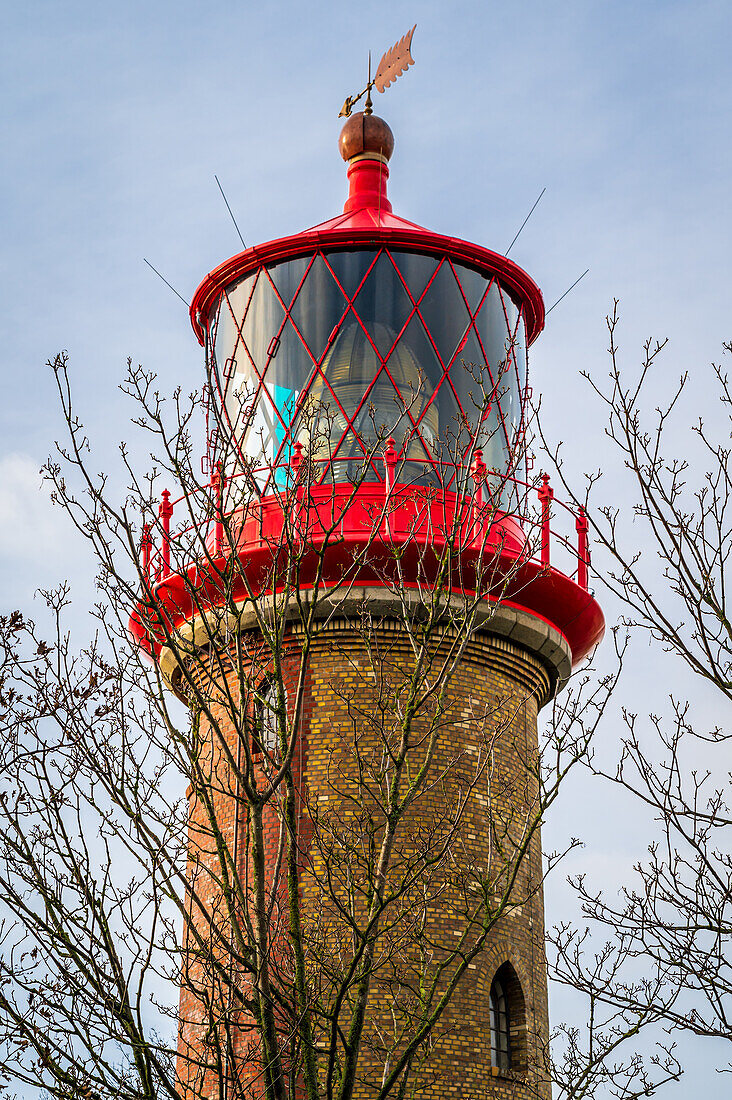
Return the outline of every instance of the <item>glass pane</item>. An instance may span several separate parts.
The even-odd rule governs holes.
[[[381,362],[371,343],[355,315],[350,311],[338,332],[322,363],[322,373],[335,391],[342,391],[344,398],[342,403],[345,410],[355,411],[368,386],[376,376],[381,366]]]
[[[525,394],[528,370],[525,321],[522,314],[519,320],[514,337],[514,348],[517,371],[519,391],[523,399]]]
[[[365,393],[379,371],[381,364],[372,346],[355,316],[350,312],[323,360],[321,370],[315,373],[307,395],[307,399],[298,418],[297,438],[311,448],[315,457],[322,458],[332,451],[347,428],[348,421],[363,402]]]
[[[348,431],[342,438],[334,428],[331,440],[321,435],[316,443],[311,440],[312,454],[322,465],[322,478],[327,481],[348,482],[374,481],[379,479],[375,467],[379,464],[377,459],[373,462],[369,461],[365,448],[353,431]]]
[[[507,320],[507,327],[512,334],[515,330],[518,318],[519,311],[517,307],[506,290],[501,290],[501,295]]]
[[[219,368],[216,343],[221,309],[222,294],[217,300],[208,315],[206,344],[206,354],[212,370],[215,376],[221,377],[221,372]]]
[[[491,286],[476,318],[476,324],[487,362],[493,371],[506,361],[509,334],[501,296],[498,285],[494,282]]]
[[[238,337],[238,331],[230,308],[225,295],[221,295],[216,312],[212,317],[212,323],[211,328],[214,353],[217,367],[222,386],[224,382],[225,366],[226,360],[233,354]]]
[[[377,442],[386,440],[388,437],[410,431],[411,423],[405,409],[404,403],[385,371],[382,371],[358,410],[353,421],[353,427],[368,448],[375,446]]]
[[[436,353],[427,335],[419,315],[415,314],[405,330],[399,342],[398,348],[407,350],[411,359],[416,363],[420,384],[424,384],[430,393],[440,384],[444,372]],[[387,361],[387,367],[393,372],[392,361],[394,353]]]
[[[415,301],[419,300],[433,275],[439,262],[436,258],[416,253],[391,252],[392,259],[398,268]]]
[[[272,462],[284,437],[284,430],[272,389],[265,382],[254,410],[247,436],[246,449],[248,456],[259,462],[263,459],[268,465]]]
[[[307,344],[314,359],[319,360],[325,350],[328,339],[347,308],[347,302],[321,256],[317,256],[310,269],[291,309],[292,318]]]
[[[261,701],[257,705],[257,737],[259,748],[264,750],[271,755],[277,755],[279,748],[279,743],[277,723],[277,690],[275,682],[271,682],[263,688]]]
[[[234,287],[229,289],[222,299],[222,307],[216,341],[216,357],[225,396],[224,406],[228,423],[237,446],[240,444],[252,415],[260,380],[252,364],[251,358],[239,335],[239,328],[251,297],[256,279],[255,274],[243,280]]]
[[[354,307],[380,354],[385,357],[389,352],[412,310],[413,306],[387,254],[382,252],[354,301]]]
[[[493,383],[506,426],[507,444],[513,445],[515,431],[521,420],[521,409],[518,376],[512,338],[507,326],[504,305],[505,300],[516,325],[519,313],[507,297],[503,298],[494,283],[479,313],[476,323],[491,371]]]
[[[221,297],[219,315],[215,335],[215,350],[216,360],[223,387],[226,377],[232,373],[233,365],[227,363],[231,358],[238,359],[239,353],[239,329],[256,276],[252,276],[243,280],[233,288],[229,288]]]
[[[495,979],[490,992],[491,1061],[501,1072],[506,1073],[510,1070],[510,1034],[507,1002],[501,984]]]
[[[305,399],[302,403],[292,428],[292,435],[317,462],[327,459],[349,425],[345,413],[340,403],[343,395],[334,395],[319,371],[315,376]]]
[[[449,264],[445,260],[419,306],[422,318],[434,341],[443,363],[447,366],[451,360],[469,322],[469,317],[465,302]]]
[[[266,381],[271,386],[276,386],[298,394],[307,388],[308,382],[316,370],[311,358],[292,324],[288,319],[272,347],[266,374]]]
[[[310,255],[272,266],[268,269],[271,277],[286,307],[289,308],[293,298],[312,259]]]
[[[495,387],[488,369],[484,362],[474,329],[471,328],[462,351],[456,358],[450,371],[450,381],[454,387],[464,415],[475,438],[474,450],[480,449],[483,453],[483,461],[489,469],[505,469],[507,452],[506,439],[500,414],[498,400],[500,387]],[[466,430],[460,441],[464,441],[463,454],[468,455],[471,441]],[[497,491],[498,481],[492,479],[493,491]]]
[[[315,368],[297,333],[288,319],[270,356],[264,387],[269,404],[263,408],[257,408],[257,414],[244,443],[244,452],[251,457],[262,454],[262,433],[266,429],[267,448],[265,453],[267,462],[277,462],[278,467],[274,474],[275,483],[281,486],[286,483],[291,455],[290,428],[302,393],[306,388]]]
[[[376,255],[375,251],[335,252],[326,254],[327,261],[349,299],[352,300],[373,261]]]
[[[465,422],[449,382],[445,378],[418,424],[417,428],[430,454],[448,468],[445,472],[445,479],[449,480],[456,465],[460,465],[463,453],[469,447],[472,436],[470,428]]]
[[[519,393],[516,365],[512,355],[510,361],[501,377],[497,381],[498,400],[505,425],[508,446],[514,446],[516,442],[515,436],[521,421],[521,403]]]
[[[450,369],[450,380],[454,388],[464,416],[473,427],[480,421],[489,403],[493,398],[493,385],[474,328],[470,327],[465,340]]]
[[[474,314],[479,305],[489,282],[484,276],[473,270],[458,264],[452,264],[459,283],[467,300],[470,311]]]
[[[235,439],[240,443],[245,434],[248,422],[253,411],[255,399],[258,391],[259,381],[253,371],[249,369],[247,363],[238,361],[236,370],[230,375],[226,391],[225,407],[230,427]]]
[[[438,373],[439,365],[432,351],[432,357],[434,365],[431,373],[424,369],[424,359],[418,355],[413,341],[422,327],[419,319],[415,317],[413,329],[411,323],[404,335],[395,346],[385,365],[386,371],[399,392],[404,406],[410,409],[414,419],[418,417],[433,393],[441,377]],[[422,331],[425,348],[429,348],[429,342]]]
[[[285,314],[272,286],[264,270],[260,270],[255,289],[248,306],[242,327],[242,337],[251,358],[260,375],[264,375],[268,362],[270,350],[282,324]]]

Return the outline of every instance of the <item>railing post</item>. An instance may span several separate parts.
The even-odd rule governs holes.
[[[578,539],[578,560],[577,581],[578,585],[586,591],[588,588],[588,571],[590,563],[590,556],[588,538],[588,531],[589,525],[584,508],[580,505],[576,519],[576,527]]]
[[[395,441],[393,437],[387,438],[387,445],[384,456],[385,470],[385,490],[387,498],[391,493],[394,486],[395,478],[395,473],[398,457],[395,446]]]
[[[214,503],[215,512],[214,527],[214,552],[217,557],[221,556],[223,549],[223,517],[224,495],[226,479],[221,462],[217,462],[211,483],[215,498]]]
[[[152,552],[151,529],[149,524],[145,524],[142,529],[141,552],[141,560],[143,575],[148,583],[151,579],[151,562]]]
[[[485,492],[484,494],[487,472],[487,467],[483,459],[483,449],[476,448],[471,474],[475,485],[473,496],[473,538],[477,544],[482,542],[485,534],[483,509]]]
[[[398,460],[398,456],[395,445],[395,439],[389,436],[384,456],[385,473],[384,486],[384,491],[385,495],[384,504],[384,527],[387,538],[390,538],[392,533],[390,509],[391,505],[391,497],[395,482],[396,468]]]
[[[303,445],[300,441],[296,441],[293,446],[290,459],[290,465],[292,472],[292,476],[295,495],[294,507],[291,514],[292,524],[300,524],[301,520],[303,488],[301,484],[304,472],[305,458],[303,454]]]
[[[294,444],[291,456],[290,463],[293,473],[293,480],[296,485],[299,484],[302,467],[304,462],[303,451],[303,444],[297,440]]]
[[[542,484],[538,490],[538,496],[541,503],[541,562],[543,566],[550,566],[550,528],[551,502],[555,494],[549,483],[549,475],[545,473],[542,477]]]
[[[303,454],[303,444],[298,441],[294,444],[290,462],[296,494],[296,500],[299,506],[302,502],[303,490],[302,482],[305,470],[305,458]]]
[[[173,512],[173,506],[170,502],[170,493],[166,488],[161,495],[162,499],[159,508],[162,530],[161,554],[162,562],[162,572],[161,579],[165,579],[170,573],[170,522]]]

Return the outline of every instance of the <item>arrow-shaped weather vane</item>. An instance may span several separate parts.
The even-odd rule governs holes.
[[[393,45],[382,57],[373,80],[371,78],[371,56],[369,52],[369,66],[367,86],[358,94],[352,97],[347,97],[340,112],[338,117],[349,117],[355,105],[366,95],[364,113],[370,116],[372,112],[371,89],[375,87],[381,94],[388,87],[414,63],[411,53],[411,44],[416,24],[412,29]]]

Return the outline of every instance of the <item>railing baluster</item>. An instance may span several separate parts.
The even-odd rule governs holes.
[[[482,543],[485,533],[485,517],[483,511],[483,506],[485,502],[485,488],[487,472],[487,467],[483,459],[483,451],[479,447],[475,452],[471,474],[475,484],[473,496],[473,538],[477,546]]]
[[[170,522],[173,512],[173,506],[170,501],[170,492],[166,489],[161,494],[162,500],[159,508],[159,512],[162,528],[161,559],[162,557],[162,572],[161,579],[165,579],[170,573]]]
[[[218,558],[223,552],[223,513],[226,478],[221,462],[217,462],[211,482],[214,498],[215,517],[214,522],[214,553]]]
[[[551,503],[555,494],[549,483],[549,475],[545,473],[542,477],[542,484],[538,490],[538,496],[541,503],[541,562],[543,566],[550,566],[550,540],[551,534],[550,529]]]
[[[293,473],[293,480],[295,484],[299,484],[302,466],[304,462],[303,449],[303,444],[297,440],[293,446],[290,462]]]
[[[588,539],[588,528],[589,526],[584,508],[580,506],[576,518],[576,527],[578,539],[578,558],[577,581],[578,585],[586,591],[588,588],[588,571],[590,563],[590,555]]]
[[[395,446],[395,439],[389,436],[384,456],[385,473],[384,486],[385,499],[384,502],[384,525],[385,533],[387,538],[391,538],[391,517],[390,513],[391,503],[391,498],[395,482],[395,473],[398,460],[398,455]]]
[[[305,471],[305,458],[303,454],[303,445],[300,441],[296,441],[293,446],[290,459],[290,465],[292,472],[292,478],[294,490],[294,506],[291,513],[291,521],[296,528],[295,534],[304,534],[296,530],[301,526],[303,489],[302,482]]]
[[[392,436],[387,439],[387,447],[384,455],[385,471],[385,490],[388,498],[394,486],[396,464],[397,466],[398,457],[395,446],[395,440]]]
[[[141,553],[141,559],[142,569],[145,580],[149,582],[151,579],[151,560],[152,554],[151,529],[149,524],[145,524],[142,530]]]

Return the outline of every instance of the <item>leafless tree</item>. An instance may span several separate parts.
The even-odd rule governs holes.
[[[595,542],[602,549],[600,574],[621,609],[620,629],[644,638],[668,661],[668,677],[660,685],[654,713],[642,716],[623,708],[621,747],[617,769],[593,764],[595,771],[639,800],[654,823],[646,856],[634,866],[633,875],[616,898],[581,875],[573,883],[581,903],[584,925],[554,930],[554,978],[583,993],[599,1011],[640,1016],[662,1024],[669,1034],[666,1053],[678,1032],[732,1040],[732,790],[729,761],[730,734],[726,708],[732,696],[732,626],[727,599],[732,548],[730,438],[732,394],[724,366],[713,365],[713,382],[719,402],[720,427],[692,417],[699,384],[684,372],[670,398],[659,406],[657,376],[664,343],[647,342],[639,374],[631,378],[621,362],[617,344],[618,302],[608,320],[610,361],[609,386],[586,377],[607,412],[607,433],[633,484],[627,508],[592,505],[602,491],[599,475],[590,475],[584,497]],[[663,696],[682,662],[701,681],[701,699],[710,700],[716,717],[711,728],[692,700],[671,693],[664,706]],[[634,659],[644,661],[639,648]]]
[[[379,1067],[374,1099],[410,1096],[430,1075],[446,1008],[513,908],[531,903],[543,880],[526,869],[539,852],[539,829],[567,774],[585,757],[614,680],[570,690],[541,747],[519,744],[514,725],[529,692],[455,699],[450,691],[468,646],[489,623],[533,539],[507,571],[495,538],[498,511],[530,522],[529,487],[515,479],[517,451],[509,452],[503,471],[486,471],[460,423],[442,436],[440,458],[459,504],[448,510],[445,479],[402,495],[363,491],[389,443],[374,416],[368,450],[342,483],[322,478],[330,428],[328,408],[311,409],[306,442],[267,499],[273,523],[267,529],[247,465],[221,442],[218,473],[210,482],[197,473],[196,433],[202,405],[197,395],[164,403],[152,375],[130,365],[124,388],[136,404],[135,426],[151,442],[152,466],[141,476],[124,445],[120,451],[128,487],[122,494],[94,470],[90,443],[72,405],[66,358],[52,364],[69,433],[47,470],[56,499],[94,550],[98,571],[97,633],[84,650],[75,650],[66,627],[68,589],[45,593],[55,632],[48,638],[20,611],[2,618],[0,849],[0,1075],[9,1096],[37,1088],[54,1097],[132,1098],[260,1095],[348,1100],[366,1067]],[[341,670],[326,684],[338,716],[327,736],[315,800],[300,758],[312,654],[327,625],[343,620],[349,632],[332,643]],[[342,540],[341,516],[360,494],[371,502],[361,513],[361,543],[335,579],[328,562]],[[491,788],[490,851],[476,853],[466,820],[474,792]],[[257,576],[236,551],[248,522],[260,523],[262,556]],[[180,497],[171,528],[166,496],[157,508],[162,481],[175,484]],[[406,523],[401,542],[389,548],[390,524]],[[417,537],[441,514],[440,539]],[[538,1073],[525,1086],[544,1096],[547,1082]],[[393,456],[409,455],[410,433],[406,428]],[[449,935],[432,918],[437,909],[449,916]],[[363,581],[365,569],[378,581],[379,597]],[[398,627],[387,642],[386,620]]]

